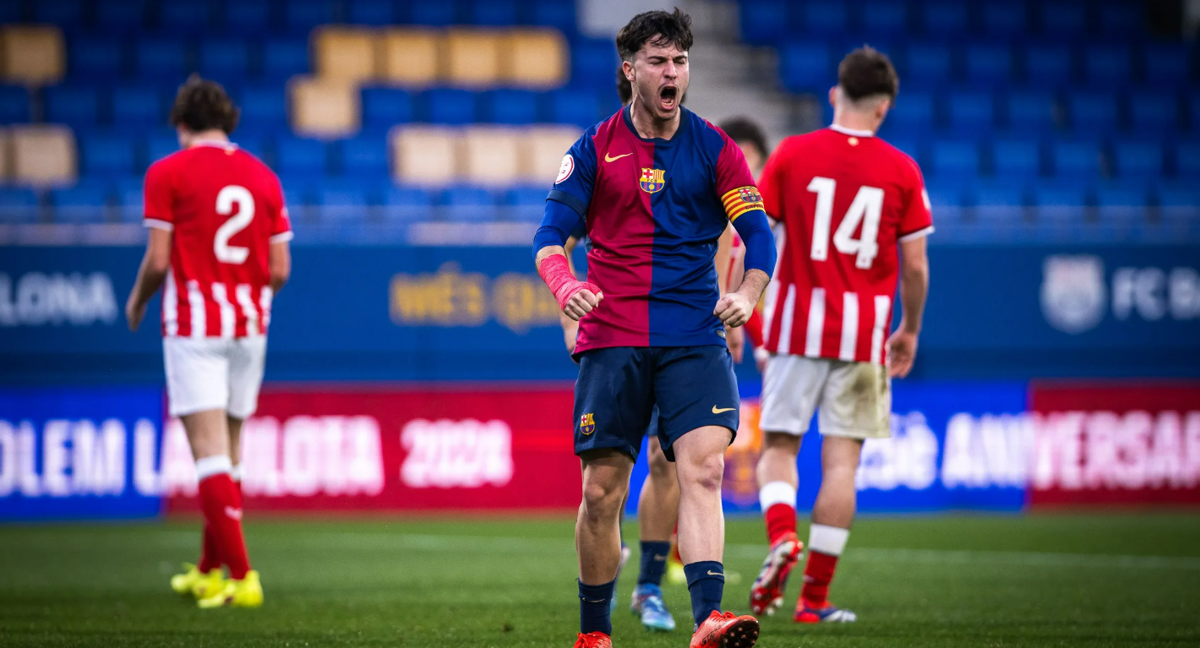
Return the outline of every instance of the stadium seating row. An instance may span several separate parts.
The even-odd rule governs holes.
[[[281,174],[305,184],[342,176],[377,181],[391,176],[406,184],[442,186],[463,182],[485,186],[508,186],[546,183],[556,175],[563,154],[581,134],[577,128],[556,126],[513,128],[480,126],[462,129],[431,127],[397,127],[389,134],[363,136],[332,143],[286,135],[274,139],[250,138],[235,140],[248,151],[263,159]],[[77,157],[75,139],[68,128],[48,126],[21,126],[0,132],[0,179],[23,185],[58,185],[75,183],[76,177],[107,182],[139,177],[149,162],[173,153],[179,147],[172,133],[142,139],[113,134],[91,135],[81,138]]]
[[[924,140],[896,139],[891,142],[914,157],[928,176],[950,178],[1001,177],[1016,180],[1038,177],[1051,177],[1080,179],[1106,177],[1126,179],[1150,179],[1159,177],[1200,178],[1200,141],[1162,141],[1144,138],[1109,142],[1095,139],[1056,139],[1044,142],[1034,138],[1004,138],[978,142],[973,139]]]
[[[994,87],[1014,86],[1047,89],[1055,89],[1076,83],[1106,88],[1124,85],[1141,84],[1151,89],[1173,89],[1198,81],[1197,67],[1187,46],[1178,42],[1154,42],[1141,45],[1113,42],[1066,43],[1059,39],[1018,44],[984,39],[963,43],[934,40],[905,40],[893,43],[886,39],[867,38],[867,42],[890,56],[906,86],[927,87],[952,83],[957,86]],[[862,44],[863,38],[832,42],[821,38],[788,41],[780,47],[782,82],[791,91],[812,91],[827,88],[836,80],[836,64],[847,51]]]
[[[801,36],[847,33],[889,34],[922,33],[931,35],[962,34],[1021,37],[1027,34],[1036,34],[1055,39],[1070,38],[1087,34],[1103,35],[1108,38],[1138,35],[1145,24],[1144,3],[1130,1],[1044,0],[1036,2],[1017,0],[990,0],[986,2],[964,2],[960,0],[930,0],[909,2],[905,0],[809,0],[802,2],[783,0],[742,0],[740,5],[741,31],[745,41],[754,44],[774,44]]]
[[[220,31],[259,35],[269,32],[305,33],[319,25],[337,23],[372,25],[408,24],[437,27],[456,25],[496,26],[524,25],[543,26],[569,31],[575,30],[575,2],[559,0],[442,0],[433,3],[416,0],[88,0],[10,0],[0,4],[0,23],[26,21],[57,24],[72,32],[125,33],[156,31],[178,34]]]

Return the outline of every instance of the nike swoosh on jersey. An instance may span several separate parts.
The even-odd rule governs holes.
[[[714,405],[712,409],[712,414],[720,414],[726,412],[732,411],[737,408],[732,407],[726,408],[718,408]]]
[[[625,157],[632,155],[632,153],[628,153],[620,155],[613,157],[606,152],[605,161],[610,163]]]

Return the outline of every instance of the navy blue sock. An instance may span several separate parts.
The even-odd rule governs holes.
[[[665,570],[670,549],[670,542],[652,541],[641,541],[641,560],[640,571],[637,583],[641,585],[646,584],[661,585],[662,578]]]
[[[598,631],[611,636],[612,630],[610,611],[610,602],[615,593],[616,580],[600,585],[588,585],[579,580],[578,584],[580,603],[580,632],[585,634]]]
[[[725,580],[722,562],[716,561],[702,561],[685,565],[684,568],[691,597],[694,620],[697,627],[708,618],[713,611],[720,611]]]

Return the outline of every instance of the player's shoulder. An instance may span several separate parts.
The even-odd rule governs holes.
[[[706,145],[710,145],[715,146],[720,149],[732,143],[732,140],[724,130],[717,125],[705,119],[685,108],[681,107],[684,112],[684,117],[690,121],[689,128],[693,132],[697,132]]]
[[[921,177],[919,166],[915,159],[910,155],[889,142],[879,137],[875,137],[882,159],[888,161],[896,168],[897,172],[907,176]]]

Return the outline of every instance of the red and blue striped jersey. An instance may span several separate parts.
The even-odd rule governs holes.
[[[633,127],[628,106],[586,132],[567,152],[549,199],[566,204],[583,217],[591,244],[588,254],[588,280],[598,286],[605,297],[596,310],[581,319],[575,353],[606,347],[663,347],[724,345],[724,326],[712,312],[720,296],[714,264],[717,241],[729,222],[748,212],[762,209],[762,199],[740,149],[723,131],[683,107],[679,128],[670,140],[641,138]]]

